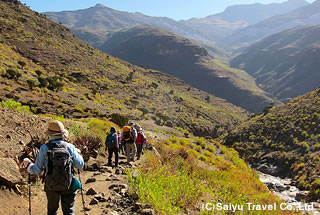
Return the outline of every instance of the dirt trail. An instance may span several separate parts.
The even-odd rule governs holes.
[[[101,165],[98,171],[81,171],[81,180],[83,185],[84,191],[85,206],[91,209],[85,212],[83,211],[83,207],[81,194],[80,190],[77,194],[75,208],[77,214],[97,215],[104,214],[154,214],[151,210],[142,211],[142,206],[134,201],[128,201],[129,198],[127,190],[128,186],[127,181],[127,177],[124,172],[126,168],[136,168],[140,163],[141,161],[133,162],[131,167],[126,164],[126,157],[120,154],[119,165],[117,169],[106,166],[107,161],[107,157],[98,157],[95,164]],[[29,207],[28,196],[20,196],[9,190],[0,190],[0,214],[13,215],[29,215],[28,209]],[[43,190],[43,184],[38,183],[32,185],[31,189],[33,190],[32,197],[32,214],[42,215],[46,215],[47,202],[45,193]],[[91,188],[98,194],[92,195],[86,195],[87,191]],[[97,199],[98,204],[89,205],[93,199]],[[86,183],[88,179],[96,180],[94,182]],[[58,215],[63,215],[60,206]],[[79,178],[78,173],[75,177]]]

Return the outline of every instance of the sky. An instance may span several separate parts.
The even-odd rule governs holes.
[[[55,0],[51,1],[45,0],[19,0],[37,12],[47,12],[52,11],[57,12],[59,11],[85,9],[94,6],[97,4],[102,4],[106,6],[117,10],[131,12],[139,12],[149,16],[157,16],[168,17],[177,20],[194,18],[201,18],[218,13],[223,12],[226,7],[238,4],[249,4],[258,3],[265,4],[285,2],[287,0]],[[316,0],[305,0],[311,3]]]

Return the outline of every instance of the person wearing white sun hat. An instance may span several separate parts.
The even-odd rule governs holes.
[[[65,130],[63,123],[59,121],[53,121],[48,124],[48,128],[46,133],[49,137],[49,141],[41,146],[35,162],[34,164],[28,159],[24,159],[22,166],[26,168],[29,173],[39,175],[45,170],[46,177],[45,182],[45,191],[47,195],[47,205],[48,215],[56,215],[59,207],[60,198],[61,200],[62,210],[64,215],[74,215],[74,207],[76,192],[72,189],[73,173],[72,171],[73,167],[80,169],[82,169],[84,165],[83,159],[78,150],[71,144],[65,141],[65,139],[68,135],[67,129]],[[64,161],[63,165],[63,169],[67,169],[62,173],[57,173],[56,169],[61,166],[61,159]],[[61,181],[54,181],[59,180]]]

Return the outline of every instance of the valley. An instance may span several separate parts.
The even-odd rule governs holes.
[[[26,171],[21,166],[21,156],[27,156],[34,160],[37,147],[46,142],[45,132],[50,121],[57,120],[63,122],[69,132],[68,141],[78,147],[85,160],[85,168],[81,173],[85,201],[88,208],[85,213],[82,209],[81,193],[77,193],[76,212],[90,214],[209,214],[215,213],[228,214],[292,214],[305,214],[310,204],[314,206],[307,214],[317,214],[319,209],[320,185],[319,176],[320,172],[320,98],[319,71],[320,23],[318,6],[320,1],[289,0],[281,3],[263,4],[241,4],[228,7],[223,12],[205,17],[178,21],[165,17],[155,17],[112,9],[100,4],[82,10],[38,13],[17,0],[0,0],[0,158],[2,162],[0,169],[0,214],[28,214],[28,191]],[[118,130],[131,121],[141,125],[147,137],[147,147],[141,160],[126,164],[126,158],[122,153],[119,167],[108,167],[104,142],[112,125]],[[43,185],[38,177],[33,177],[32,186],[33,213],[42,214],[46,205]],[[221,211],[204,210],[204,205],[230,205]],[[299,203],[304,206],[296,211],[287,208]],[[91,187],[97,192],[92,195],[87,193]]]

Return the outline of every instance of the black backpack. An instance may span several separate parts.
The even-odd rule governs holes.
[[[67,143],[62,141],[52,141],[47,143],[48,151],[48,170],[47,175],[45,179],[45,186],[48,190],[63,191],[70,189],[70,188],[72,181],[73,176],[72,171],[72,166],[71,157],[69,152],[67,148]]]

